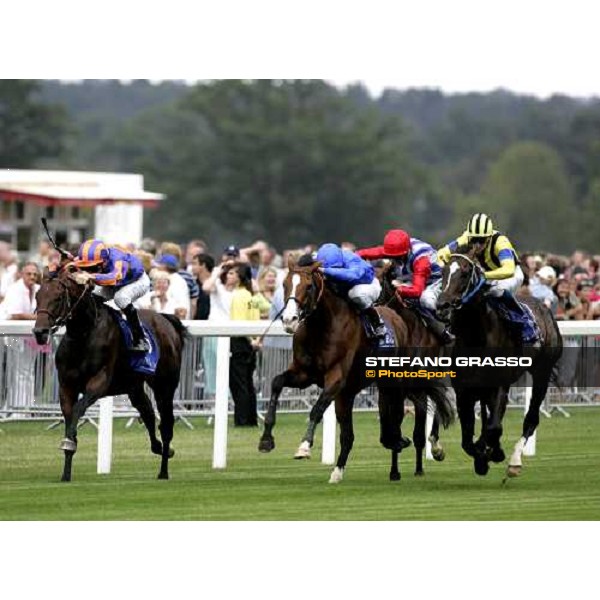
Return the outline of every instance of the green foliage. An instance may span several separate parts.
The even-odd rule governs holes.
[[[41,159],[59,156],[63,150],[67,131],[66,111],[61,106],[42,103],[39,99],[40,83],[30,80],[0,80],[0,168],[30,168],[37,165]]]
[[[510,146],[492,166],[483,185],[479,207],[487,212],[497,215],[497,227],[509,235],[519,248],[533,250],[549,247],[556,251],[567,252],[573,248],[574,227],[576,214],[573,207],[573,197],[563,162],[558,153],[546,145],[534,142],[520,142]]]
[[[158,211],[147,211],[147,233],[165,239],[206,238],[213,247],[232,242],[245,243],[261,236],[281,248],[323,240],[375,243],[387,227],[404,227],[424,239],[440,245],[461,231],[471,211],[489,211],[502,229],[524,249],[571,250],[579,242],[596,251],[597,195],[595,186],[600,177],[600,100],[583,101],[559,95],[543,100],[499,90],[493,92],[446,95],[438,90],[386,90],[380,98],[372,98],[361,84],[339,90],[319,80],[213,81],[191,86],[175,81],[158,83],[87,80],[77,84],[43,81],[39,96],[48,103],[61,103],[69,112],[72,128],[68,136],[56,136],[67,151],[55,159],[52,152],[35,150],[35,165],[57,168],[128,171],[144,173],[147,187],[167,193],[169,199]],[[0,132],[0,139],[20,139],[22,117],[16,112],[10,121],[11,133]],[[34,144],[18,155],[24,162]],[[525,142],[539,144],[528,149],[518,145]],[[32,82],[17,82],[26,88]]]

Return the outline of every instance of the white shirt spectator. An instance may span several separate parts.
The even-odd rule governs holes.
[[[37,305],[36,298],[36,294],[40,287],[39,284],[35,284],[31,293],[21,278],[8,287],[4,300],[0,306],[0,319],[12,319],[13,315],[22,314],[34,314]]]
[[[6,296],[7,291],[10,285],[14,283],[17,279],[18,268],[17,264],[11,264],[5,267],[0,263],[0,299]]]
[[[170,282],[169,291],[168,293],[174,304],[174,308],[184,308],[186,312],[184,319],[190,319],[190,309],[191,305],[190,302],[189,289],[185,280],[182,276],[177,273],[170,273],[169,276]]]
[[[210,294],[210,311],[208,320],[213,321],[217,321],[230,320],[231,304],[233,295],[233,291],[228,290],[219,278],[215,282],[215,289]]]

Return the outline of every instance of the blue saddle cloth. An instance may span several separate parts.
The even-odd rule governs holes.
[[[392,348],[396,347],[396,342],[393,330],[390,324],[386,318],[382,316],[386,330],[386,335],[382,338],[375,338],[373,329],[369,320],[365,315],[361,314],[360,318],[366,333],[370,337],[372,342],[375,347],[380,349],[387,348]]]
[[[533,313],[531,309],[526,303],[515,300],[523,308],[523,313],[519,313],[506,304],[502,297],[487,296],[487,300],[488,304],[495,309],[502,319],[508,322],[516,325],[522,333],[525,340],[541,339],[540,331]]]
[[[129,353],[129,364],[133,371],[140,373],[149,375],[154,374],[158,362],[160,357],[159,347],[153,332],[145,323],[141,324],[146,337],[152,349],[146,353],[133,352]],[[132,333],[126,320],[119,311],[111,309],[110,312],[120,328],[127,348],[131,348],[133,340]]]

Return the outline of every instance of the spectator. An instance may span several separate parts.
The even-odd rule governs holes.
[[[227,272],[234,264],[233,260],[219,265],[212,270],[211,274],[203,283],[202,288],[205,293],[209,294],[210,302],[209,321],[226,321],[230,320],[231,299],[234,287],[233,283],[227,281]],[[204,337],[202,348],[202,356],[205,374],[204,379],[204,394],[210,396],[215,395],[216,371],[216,337]]]
[[[253,299],[253,304],[259,311],[261,319],[268,319],[275,292],[278,286],[278,271],[273,267],[268,267],[262,270],[258,278],[258,292]]]
[[[0,319],[21,320],[36,320],[35,312],[37,304],[36,299],[36,294],[39,289],[40,271],[37,264],[32,262],[26,262],[21,269],[19,273],[20,277],[8,287],[4,300],[0,305]]]
[[[571,289],[569,282],[566,278],[563,278],[558,280],[554,287],[554,291],[557,297],[557,301],[556,320],[580,320],[584,318],[582,304],[575,294]]]
[[[30,261],[38,265],[42,270],[49,266],[51,260],[51,256],[53,248],[48,240],[42,239],[38,245],[38,252],[30,257]]]
[[[188,286],[186,282],[178,272],[178,260],[176,256],[169,254],[165,254],[160,257],[156,264],[159,269],[168,273],[170,281],[169,292],[175,304],[175,315],[182,319],[190,319],[190,300]]]
[[[253,375],[256,367],[256,350],[259,342],[252,341],[247,337],[231,337],[230,383],[230,389],[234,404],[234,426],[257,426],[257,402],[253,379]],[[256,320],[260,317],[258,310],[253,307],[251,272],[249,265],[245,264],[239,264],[234,266],[227,271],[227,285],[233,287],[231,302],[231,320]]]
[[[176,308],[176,304],[172,296],[169,295],[170,277],[168,273],[163,271],[157,271],[153,279],[153,290],[151,293],[151,309],[159,313],[166,314],[175,314]]]
[[[221,263],[225,263],[229,261],[247,260],[247,257],[241,258],[240,250],[237,246],[233,245],[228,245],[230,246],[225,247],[221,258]]]
[[[156,256],[157,248],[157,244],[155,240],[151,238],[144,238],[140,243],[139,250],[146,252],[152,255],[153,257]]]
[[[343,250],[347,250],[351,252],[355,252],[357,248],[357,247],[354,243],[347,241],[340,243],[340,246]]]
[[[196,239],[189,242],[186,247],[185,260],[185,264],[188,272],[192,273],[191,269],[194,257],[200,254],[206,254],[208,246],[203,240]]]
[[[203,290],[203,285],[209,278],[214,268],[215,264],[214,258],[208,254],[200,253],[193,257],[191,265],[193,278],[194,276],[196,280],[199,288],[199,294],[196,306],[196,312],[193,319],[200,320],[208,320],[210,312],[210,295]]]
[[[582,305],[583,319],[592,319],[592,306],[590,300],[592,293],[593,289],[593,285],[591,281],[587,280],[583,280],[578,283],[577,288],[577,295]]]
[[[557,299],[551,287],[556,283],[556,274],[553,268],[549,266],[543,266],[530,281],[529,288],[532,296],[540,300],[555,313],[557,306]]]
[[[17,280],[18,272],[18,267],[14,255],[13,256],[11,245],[6,242],[0,241],[0,303],[5,295],[9,286]]]

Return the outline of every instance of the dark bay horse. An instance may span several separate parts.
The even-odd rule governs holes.
[[[358,315],[348,302],[330,289],[319,270],[320,264],[301,259],[297,266],[291,268],[284,283],[286,309],[283,314],[284,324],[287,330],[294,333],[292,362],[288,369],[273,379],[271,396],[259,448],[263,452],[271,451],[275,446],[272,430],[275,424],[278,399],[284,387],[305,388],[315,383],[323,390],[311,411],[310,422],[301,447],[310,448],[313,441],[315,428],[322,419],[324,412],[331,402],[335,403],[336,418],[340,426],[340,452],[329,482],[336,483],[341,481],[354,438],[352,415],[354,399],[357,393],[367,385],[364,376],[363,353],[372,349],[372,341],[368,338]],[[381,443],[393,452],[390,479],[400,479],[397,456],[404,446],[400,431],[400,416],[404,411],[405,389],[380,387]],[[449,425],[453,415],[450,395],[435,388],[421,394],[413,394],[413,403],[426,403],[426,394],[430,394],[444,425]],[[410,345],[410,329],[400,316],[388,307],[379,307],[379,313],[392,325],[398,346]],[[423,448],[425,443],[423,427]]]
[[[65,457],[62,481],[71,481],[72,460],[77,448],[77,425],[87,408],[101,397],[124,394],[128,395],[132,404],[138,411],[149,433],[152,452],[162,457],[158,479],[168,479],[168,459],[175,453],[170,445],[173,435],[173,397],[179,382],[181,361],[186,331],[178,318],[149,311],[140,311],[141,320],[154,332],[161,353],[155,372],[152,376],[133,372],[129,365],[129,354],[120,329],[104,300],[92,294],[93,284],[78,282],[77,267],[64,260],[57,274],[45,274],[37,297],[37,315],[34,331],[37,342],[42,345],[47,342],[49,334],[62,325],[66,325],[66,332],[57,349],[55,363],[58,372],[60,403],[65,422],[65,436],[60,445]],[[155,417],[151,402],[144,390],[145,381],[152,388],[160,416],[160,432],[162,442],[157,439]]]
[[[532,396],[530,406],[524,418],[522,436],[517,443],[509,461],[507,476],[517,476],[522,469],[522,454],[526,441],[534,432],[539,423],[539,412],[556,364],[562,352],[562,338],[553,315],[545,305],[533,298],[518,298],[531,309],[541,334],[541,348],[523,348],[518,333],[490,307],[484,296],[486,281],[476,260],[473,248],[467,247],[452,255],[443,271],[442,292],[438,300],[438,315],[449,323],[457,338],[454,349],[455,357],[475,349],[519,356],[522,354],[532,359],[531,366],[503,367],[501,371],[493,367],[466,367],[458,370],[459,376],[454,384],[462,435],[462,446],[466,453],[474,458],[474,469],[477,474],[486,475],[489,469],[489,462],[504,462],[505,454],[501,446],[502,422],[507,405],[510,386],[527,370],[532,376]],[[473,441],[475,421],[475,404],[479,399],[481,406],[481,435],[477,442]]]

